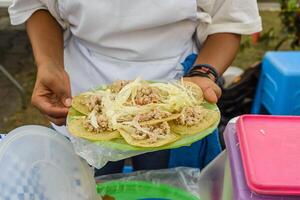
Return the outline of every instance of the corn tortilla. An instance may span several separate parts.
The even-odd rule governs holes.
[[[84,118],[75,118],[73,119],[68,120],[68,122],[67,126],[70,133],[75,136],[87,139],[93,141],[106,141],[121,137],[119,131],[107,131],[99,133],[88,131],[83,125]]]
[[[140,140],[134,139],[131,135],[136,129],[132,127],[124,127],[119,130],[120,132],[120,133],[127,143],[133,146],[142,147],[160,147],[168,144],[174,142],[180,138],[180,136],[172,132],[166,135],[166,138],[162,139],[158,139],[155,143],[150,142],[149,139]]]
[[[170,128],[171,126],[171,131],[181,135],[191,135],[196,134],[208,128],[214,124],[215,122],[219,120],[220,114],[218,111],[212,110],[205,110],[205,115],[204,120],[199,123],[199,124],[192,126],[186,126],[177,124],[173,121],[169,122]]]

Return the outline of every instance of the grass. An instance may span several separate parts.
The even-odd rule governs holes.
[[[284,36],[282,32],[283,27],[279,18],[279,12],[264,11],[260,13],[262,20],[263,30],[261,34],[262,35],[267,32],[272,28],[273,28],[274,35],[278,36],[278,39],[270,42],[269,44],[264,43],[264,42],[256,44],[252,44],[248,47],[242,50],[243,49],[241,49],[232,65],[237,66],[241,68],[247,68],[254,63],[258,61],[261,61],[265,53],[274,49],[274,48],[278,42],[278,40],[282,39]],[[250,39],[251,41],[251,36],[243,36],[242,40],[242,44],[248,43]],[[279,50],[291,50],[287,41]]]

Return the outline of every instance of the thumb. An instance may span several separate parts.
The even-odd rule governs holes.
[[[64,79],[60,81],[58,81],[54,84],[53,91],[57,96],[62,104],[66,107],[70,107],[71,105],[72,99],[71,92],[70,81],[68,76],[67,73],[64,77]]]

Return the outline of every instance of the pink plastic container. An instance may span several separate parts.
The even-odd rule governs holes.
[[[261,194],[276,195],[293,195],[300,196],[300,116],[282,116],[248,115],[242,115],[237,122],[237,133],[240,145],[241,155],[248,187],[254,192]]]
[[[230,165],[231,176],[232,180],[232,186],[233,192],[232,194],[233,200],[295,200],[300,199],[300,197],[294,196],[288,196],[268,195],[258,194],[251,191],[247,185],[240,153],[239,143],[237,137],[236,131],[236,127],[234,123],[229,123],[226,128],[224,133],[224,137],[226,145],[227,153]]]

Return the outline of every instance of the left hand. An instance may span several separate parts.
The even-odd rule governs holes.
[[[222,91],[220,87],[212,80],[210,78],[204,77],[184,77],[183,80],[186,81],[192,82],[196,84],[202,89],[205,100],[206,100],[211,103],[217,103],[218,99],[221,97]]]

